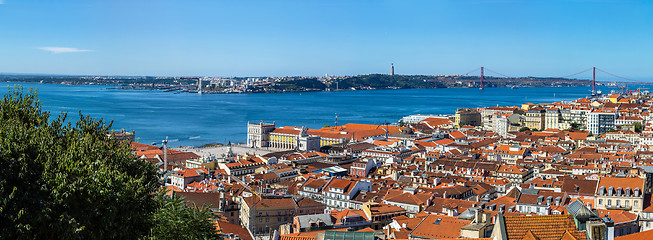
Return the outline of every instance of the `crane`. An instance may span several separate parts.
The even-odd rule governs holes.
[[[637,90],[638,95],[638,99],[641,98],[642,95],[641,90],[644,89],[650,89],[648,88],[638,87]]]

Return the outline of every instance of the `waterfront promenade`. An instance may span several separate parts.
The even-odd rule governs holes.
[[[203,158],[211,158],[211,156],[218,157],[222,156],[229,152],[229,146],[211,146],[209,147],[185,147],[173,148],[176,150],[188,152],[192,152]],[[243,144],[241,145],[232,145],[231,148],[232,152],[236,155],[248,155],[246,154],[264,155],[273,152],[273,151],[265,149],[261,149],[249,148]]]

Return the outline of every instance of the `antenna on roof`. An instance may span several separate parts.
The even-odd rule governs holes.
[[[336,112],[335,114],[335,127],[339,126],[338,125],[338,116]]]

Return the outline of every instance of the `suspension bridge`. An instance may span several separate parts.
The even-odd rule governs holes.
[[[612,77],[623,80],[624,81],[620,81],[624,83],[635,84],[649,84],[651,83],[639,81],[629,78],[624,77],[617,75],[596,67],[592,67],[569,75],[558,77],[549,77],[555,79],[567,79],[592,71],[592,95],[597,95],[596,86],[596,75],[597,71],[601,73],[606,74]],[[485,73],[488,72],[493,75],[499,76],[504,78],[513,79],[519,79],[524,77],[518,77],[512,76],[505,74],[489,69],[485,67],[478,67],[464,74],[466,76],[475,73],[480,72],[479,81],[480,89],[483,90],[484,86]],[[576,80],[575,78],[570,80]]]

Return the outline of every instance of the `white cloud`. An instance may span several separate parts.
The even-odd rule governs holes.
[[[60,53],[66,53],[85,52],[93,52],[93,50],[82,49],[65,47],[37,47],[37,49],[46,51],[57,54]]]

